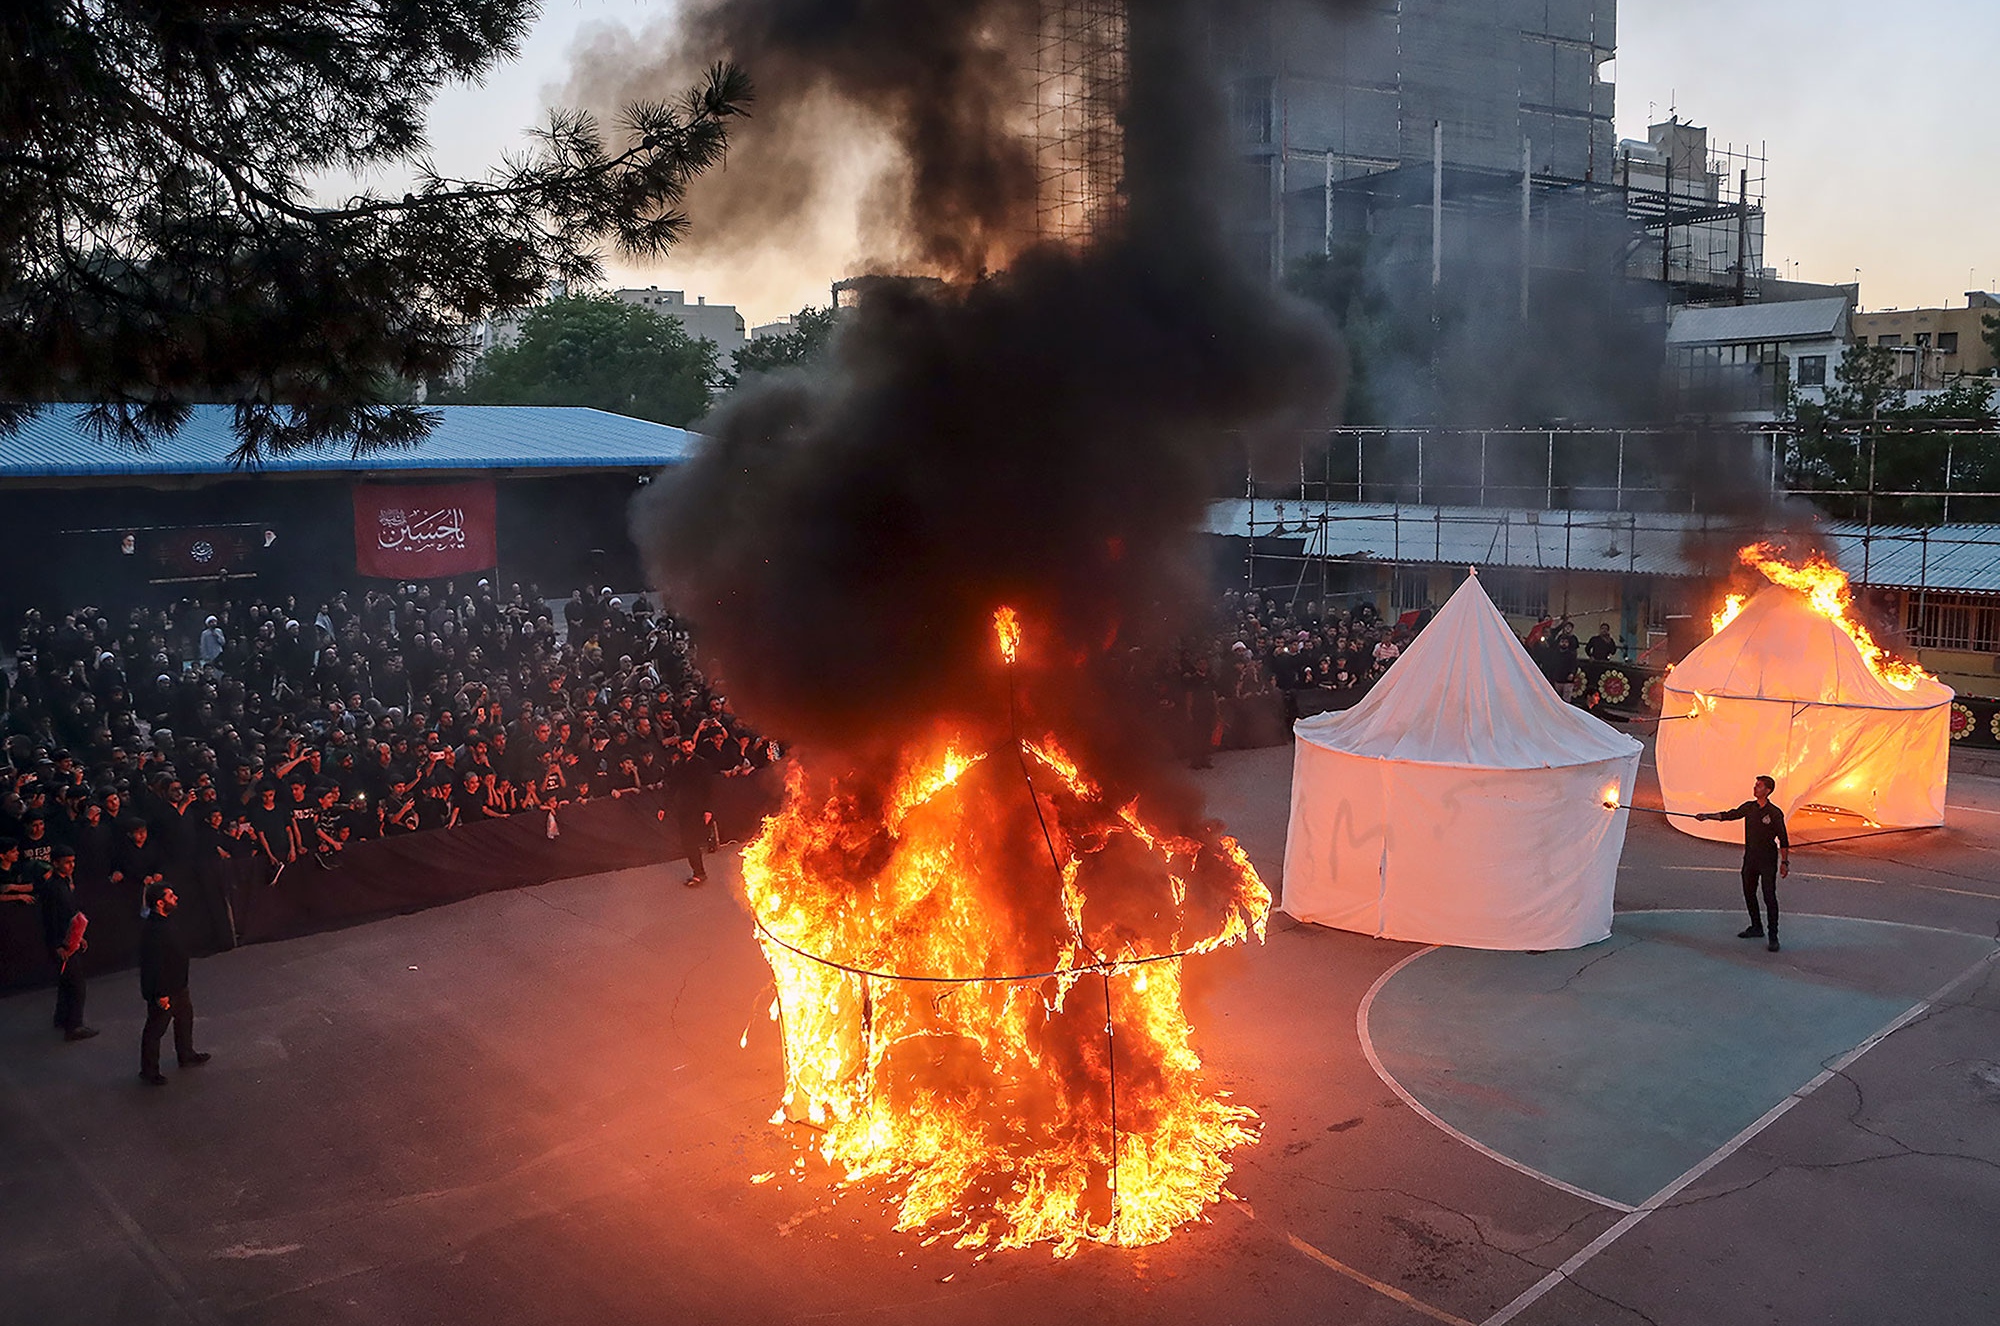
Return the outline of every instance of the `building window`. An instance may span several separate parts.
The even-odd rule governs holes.
[[[1538,621],[1548,614],[1548,577],[1539,574],[1506,573],[1494,571],[1482,575],[1481,582],[1489,597],[1504,615]]]
[[[1921,348],[1926,348],[1930,347],[1932,340],[1931,332],[1919,332],[1914,334],[1914,346]]]
[[[1956,331],[1938,332],[1937,341],[1937,349],[1940,354],[1949,355],[1954,355],[1958,353],[1958,345],[1959,335]]]
[[[1824,387],[1826,380],[1827,355],[1806,355],[1798,357],[1796,364],[1797,369],[1796,382],[1800,387]]]
[[[2000,596],[1929,591],[1904,595],[1905,631],[1910,644],[1918,648],[1951,650],[1981,653],[2000,653]]]
[[[1902,338],[1900,334],[1883,334],[1878,336],[1876,344],[1880,347],[1899,347],[1902,343]]]
[[[1232,119],[1236,142],[1244,144],[1267,144],[1272,142],[1274,83],[1268,76],[1237,79],[1231,87]]]

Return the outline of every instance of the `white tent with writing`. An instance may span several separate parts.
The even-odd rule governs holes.
[[[1562,949],[1593,943],[1610,935],[1615,880],[1641,744],[1558,698],[1473,575],[1354,709],[1299,721],[1281,907],[1298,919],[1386,938],[1487,949]]]
[[[1814,610],[1803,595],[1778,585],[1759,591],[1733,620],[1687,655],[1666,677],[1656,755],[1664,804],[1677,829],[1716,841],[1741,842],[1742,825],[1677,817],[1733,807],[1749,798],[1754,777],[1769,773],[1778,784],[1773,799],[1789,817],[1807,809],[1857,818],[1869,827],[1908,828],[1943,824],[1952,689],[1929,677],[1908,677],[1903,685],[1878,675],[1840,623]]]

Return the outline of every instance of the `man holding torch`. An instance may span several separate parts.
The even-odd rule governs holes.
[[[1776,783],[1769,775],[1758,775],[1753,784],[1754,798],[1729,811],[1698,813],[1696,820],[1745,821],[1745,842],[1742,875],[1745,900],[1751,925],[1739,934],[1740,938],[1768,937],[1767,950],[1779,952],[1777,879],[1789,874],[1789,839],[1782,810],[1769,801]],[[1764,906],[1769,915],[1768,932],[1760,916],[1757,897],[1760,884]]]

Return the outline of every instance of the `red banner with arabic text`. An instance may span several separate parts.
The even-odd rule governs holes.
[[[490,480],[434,485],[354,484],[353,493],[357,569],[362,576],[392,579],[426,579],[492,569],[497,565],[495,484]]]

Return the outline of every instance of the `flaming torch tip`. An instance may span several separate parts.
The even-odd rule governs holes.
[[[994,626],[1003,660],[1010,666],[1015,663],[1022,636],[1022,631],[1018,615],[1012,607],[1003,605],[994,613]]]

